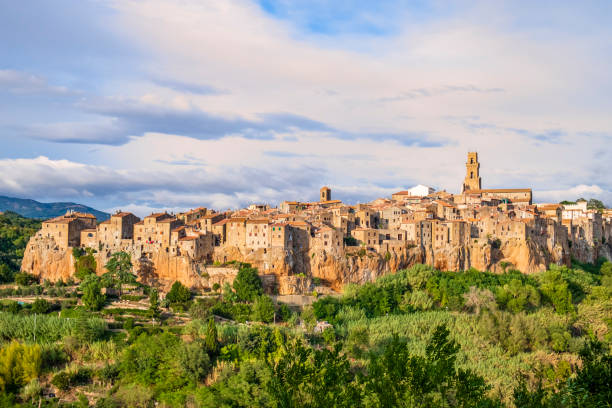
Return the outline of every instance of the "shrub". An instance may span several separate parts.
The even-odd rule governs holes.
[[[75,370],[70,370],[62,371],[58,373],[52,378],[51,383],[53,385],[58,389],[62,391],[66,391],[72,387],[89,383],[92,377],[92,371],[87,368],[79,368]]]
[[[271,298],[265,295],[263,295],[257,298],[256,297],[253,307],[253,320],[260,321],[265,323],[269,323],[274,320],[275,312],[274,304]]]
[[[37,278],[33,275],[25,272],[19,272],[14,275],[15,282],[19,285],[23,286],[27,286],[35,282],[37,282]]]
[[[37,298],[32,304],[32,305],[31,309],[33,313],[44,314],[45,314],[49,311],[50,307],[49,303],[45,299]]]
[[[560,314],[566,314],[574,310],[572,302],[572,295],[569,290],[567,282],[563,278],[560,271],[556,270],[551,270],[544,272],[541,276],[542,283],[540,289],[545,298],[554,306],[556,312]]]
[[[13,341],[0,349],[0,388],[2,391],[14,393],[39,375],[41,370],[42,362],[41,348],[38,344],[30,345],[26,345]]]
[[[171,288],[171,290],[167,293],[166,298],[170,304],[175,304],[184,303],[188,302],[191,298],[191,293],[188,288],[178,281],[175,281]]]
[[[233,283],[233,288],[239,301],[252,301],[263,293],[262,284],[256,269],[249,266],[242,266],[239,271]]]
[[[193,378],[198,382],[204,379],[210,370],[210,359],[203,344],[197,341],[190,343],[182,343],[178,353],[179,359],[179,364],[186,376]]]
[[[37,378],[33,378],[23,389],[20,395],[23,400],[26,401],[34,402],[35,399],[40,396],[42,392],[42,388]]]
[[[134,328],[134,319],[132,318],[127,318],[124,322],[122,328],[123,326],[123,329],[128,331]]]
[[[106,296],[101,292],[102,286],[101,280],[98,276],[94,275],[88,275],[81,284],[81,288],[83,292],[82,300],[84,305],[90,310],[96,311],[101,309],[104,305],[106,301]]]

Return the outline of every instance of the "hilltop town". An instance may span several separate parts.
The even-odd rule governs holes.
[[[439,269],[455,271],[473,268],[498,272],[511,268],[530,273],[546,269],[551,263],[569,265],[572,259],[591,263],[600,257],[612,259],[612,209],[588,209],[586,201],[562,204],[533,204],[532,189],[483,189],[477,152],[470,152],[467,157],[465,178],[458,195],[420,185],[365,204],[349,205],[333,199],[331,188],[322,187],[318,202],[283,201],[277,208],[255,204],[237,211],[218,212],[202,207],[181,214],[155,213],[140,219],[132,213],[118,212],[99,224],[93,215],[73,212],[43,222],[42,228],[28,243],[21,270],[49,280],[68,279],[74,275],[72,247],[91,248],[96,257],[99,274],[112,253],[124,251],[131,255],[137,276],[144,282],[164,287],[177,280],[193,288],[206,289],[233,279],[236,270],[231,267],[232,261],[247,262],[258,268],[264,283],[271,291],[286,294],[341,290],[344,284],[371,281],[378,276],[419,263],[432,265]]]

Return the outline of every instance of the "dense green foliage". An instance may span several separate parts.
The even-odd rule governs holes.
[[[97,265],[94,255],[94,250],[90,248],[84,250],[81,248],[75,247],[72,252],[74,260],[75,275],[78,279],[83,280],[88,276],[96,273]]]
[[[105,287],[113,287],[118,289],[120,295],[121,293],[123,284],[132,283],[136,282],[136,277],[132,272],[132,263],[130,254],[122,251],[113,254],[105,266],[107,272],[101,276]]]
[[[242,264],[233,283],[233,288],[238,300],[243,301],[252,301],[263,293],[261,281],[255,268],[253,268],[248,264]]]
[[[90,310],[95,311],[100,310],[106,302],[106,296],[102,292],[102,279],[94,274],[86,275],[80,286],[83,294],[82,299],[83,304]]]
[[[25,249],[30,237],[35,234],[41,225],[40,221],[22,217],[15,213],[7,212],[0,215],[0,283],[5,282],[12,282],[14,278],[14,274],[19,271]]]
[[[503,407],[605,407],[610,402],[612,319],[612,263],[601,261],[594,265],[552,266],[548,271],[528,276],[511,270],[499,275],[475,271],[443,272],[421,264],[367,284],[347,287],[343,295],[323,297],[298,312],[264,294],[256,269],[241,263],[237,284],[224,286],[222,292],[193,293],[177,281],[161,302],[156,289],[133,285],[121,299],[122,307],[106,306],[101,290],[105,279],[85,273],[79,287],[68,289],[78,295],[83,306],[46,300],[49,290],[64,290],[64,286],[44,282],[19,289],[32,294],[31,304],[5,300],[0,305],[0,406],[36,407],[45,390],[53,390],[57,397],[42,396],[41,407],[145,407]],[[87,252],[79,252],[75,258],[87,256]]]

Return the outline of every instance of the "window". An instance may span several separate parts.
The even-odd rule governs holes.
[[[470,178],[473,179],[474,177],[474,173],[472,172],[470,172]]]

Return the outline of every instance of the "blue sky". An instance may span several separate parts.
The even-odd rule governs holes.
[[[612,31],[610,2],[446,1],[200,0],[62,0],[33,2],[2,2],[0,15],[0,194],[44,200],[73,200],[106,210],[129,209],[141,215],[159,209],[178,210],[203,205],[222,209],[239,207],[255,201],[275,204],[284,199],[316,199],[320,185],[332,185],[334,196],[349,202],[363,202],[420,183],[455,192],[460,188],[466,151],[479,150],[485,187],[532,187],[539,202],[586,197],[600,198],[612,206],[612,125],[608,117],[612,109]]]

